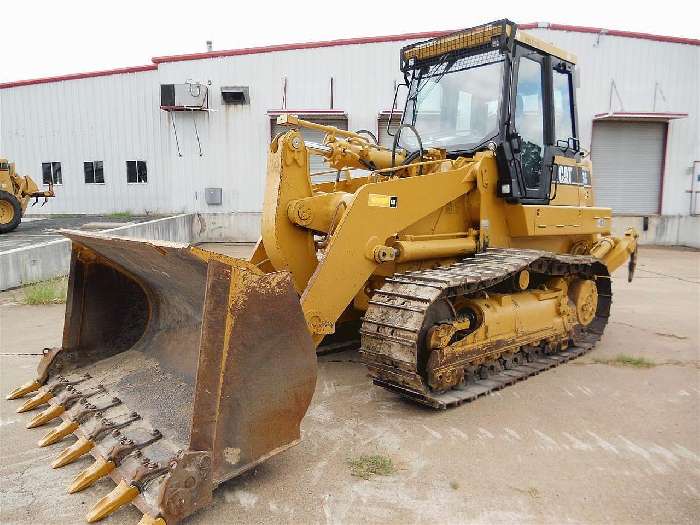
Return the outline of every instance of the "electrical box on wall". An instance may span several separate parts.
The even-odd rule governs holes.
[[[196,109],[206,109],[208,106],[208,88],[205,84],[191,82],[193,83],[175,84],[161,84],[161,108],[167,108]]]
[[[211,187],[209,188],[205,188],[205,200],[208,205],[222,205],[222,187]]]

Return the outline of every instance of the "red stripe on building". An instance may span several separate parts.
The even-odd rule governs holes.
[[[365,44],[393,42],[434,38],[454,32],[455,30],[441,30],[372,37],[364,37],[266,46],[179,55],[152,57],[152,65],[139,66],[59,76],[17,81],[0,84],[1,89],[62,81],[155,70],[158,64],[165,63],[247,55],[308,49]],[[582,33],[588,33],[671,43],[694,45],[700,45],[700,39],[657,35],[646,33],[560,24],[538,23],[526,23],[518,26],[522,30],[539,29],[544,29]]]
[[[535,24],[536,27],[541,27],[546,29],[582,33],[591,33],[605,35],[640,39],[671,43],[675,43],[693,45],[700,45],[700,39],[689,38],[658,35],[646,33],[590,27],[559,24],[545,24],[539,25]]]
[[[4,89],[16,87],[33,85],[56,82],[114,75],[119,74],[137,73],[147,71],[157,70],[157,65],[151,63],[150,65],[136,66],[89,72],[64,75],[60,76],[48,77],[26,80],[22,80],[5,83],[0,83],[0,89]]]
[[[299,43],[227,50],[189,54],[157,57],[151,58],[154,63],[165,63],[244,55],[339,46],[390,42],[433,38],[452,33],[457,30],[438,31],[392,35],[375,37],[365,37],[313,42]],[[700,40],[696,39],[648,34],[644,33],[579,26],[531,22],[517,26],[522,30],[541,29],[587,33],[651,40],[670,43],[676,43],[694,45],[700,45]]]
[[[312,42],[297,43],[227,50],[170,56],[153,57],[152,61],[157,64],[162,63],[185,61],[224,57],[258,54],[287,51],[353,45],[391,42],[408,40],[429,39],[455,32],[451,31],[440,31],[412,33],[373,37],[364,37]]]

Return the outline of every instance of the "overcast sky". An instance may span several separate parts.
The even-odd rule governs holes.
[[[148,64],[153,56],[188,53],[205,51],[205,40],[212,40],[216,50],[296,42],[462,28],[505,17],[521,23],[538,21],[609,28],[695,38],[700,37],[697,8],[692,0],[666,0],[656,8],[641,1],[592,0],[578,1],[505,0],[484,2],[425,0],[366,1],[362,0],[302,0],[279,2],[268,0],[209,1],[151,0],[2,0],[0,12],[2,27],[0,38],[0,82],[136,65]]]

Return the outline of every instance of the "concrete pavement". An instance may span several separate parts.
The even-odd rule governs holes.
[[[371,384],[355,352],[321,356],[316,395],[304,421],[302,443],[238,479],[226,483],[215,492],[215,504],[187,520],[187,524],[250,523],[354,524],[359,523],[696,523],[700,512],[700,252],[642,247],[636,279],[628,285],[624,269],[615,276],[612,319],[598,348],[581,358],[454,410],[437,412],[410,404]],[[41,524],[79,523],[89,508],[114,485],[106,479],[78,495],[65,493],[70,480],[91,461],[86,458],[57,471],[48,465],[65,443],[39,449],[35,443],[47,429],[25,430],[28,414],[15,414],[17,403],[3,400],[0,405],[0,522],[7,524]],[[31,378],[38,356],[26,354],[60,343],[64,307],[14,305],[19,290],[0,294],[0,389],[2,393]],[[365,453],[389,456],[398,468],[393,475],[365,480],[351,476],[346,461]],[[631,368],[595,363],[623,354],[648,358],[657,365],[651,368]],[[131,506],[104,520],[106,524],[136,524],[141,515]]]
[[[86,225],[95,225],[89,230],[96,231],[111,228],[130,223],[144,222],[158,217],[134,216],[95,215],[49,215],[43,216],[29,215],[24,217],[17,229],[12,232],[0,236],[0,252],[7,251],[18,248],[26,247],[56,239],[64,238],[58,231],[62,229],[82,229]]]

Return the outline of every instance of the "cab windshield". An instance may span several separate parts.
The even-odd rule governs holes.
[[[410,86],[403,123],[414,125],[420,136],[423,148],[441,148],[451,152],[465,152],[477,150],[498,134],[500,104],[504,62],[500,54],[495,57],[490,53],[491,61],[470,67],[465,67],[465,59],[437,63],[422,68],[413,79]],[[410,130],[405,128],[401,132],[400,145],[411,152],[420,148],[416,137]],[[472,63],[476,62],[472,56]]]

